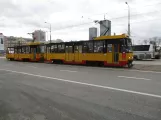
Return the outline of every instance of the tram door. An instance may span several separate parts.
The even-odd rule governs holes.
[[[45,52],[44,59],[49,60],[50,59],[49,55],[51,51],[50,48],[50,46],[45,46]]]
[[[113,44],[113,61],[114,63],[118,63],[119,61],[119,45],[117,44]]]
[[[32,57],[31,59],[33,60],[36,60],[36,47],[31,47],[31,51]]]
[[[69,62],[73,62],[74,60],[73,46],[71,45],[66,45],[65,50],[66,48],[65,59],[65,60]]]
[[[82,46],[80,45],[75,45],[74,48],[74,61],[76,62],[80,62],[80,55],[82,51]]]

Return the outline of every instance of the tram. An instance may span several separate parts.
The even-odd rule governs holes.
[[[132,67],[133,58],[132,45],[131,40],[127,35],[123,34],[124,35],[106,36],[102,36],[98,37],[93,40],[83,41],[76,41],[68,42],[56,43],[52,43],[46,44],[44,58],[46,61],[55,63],[80,64],[84,64],[108,66],[118,66],[122,67],[127,65],[128,67]]]
[[[123,34],[122,35],[106,36],[102,36],[95,38],[93,39],[95,40],[79,41],[64,42],[58,43],[52,43],[44,44],[37,42],[29,43],[28,45],[24,45],[16,46],[12,48],[8,48],[6,58],[11,60],[26,61],[42,61],[51,63],[72,64],[94,65],[107,66],[117,66],[121,67],[128,66],[129,68],[133,66],[132,61],[133,63],[133,55],[131,39],[127,36],[127,35]],[[13,51],[14,52],[10,52],[8,51]]]
[[[44,61],[44,44],[37,42],[32,42],[30,43],[26,44],[28,45],[21,45],[13,47],[8,47],[7,50],[6,58],[11,60],[22,61],[33,61],[31,62],[36,61],[34,62],[39,61]]]

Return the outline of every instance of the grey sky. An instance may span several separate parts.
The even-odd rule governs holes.
[[[65,40],[71,40],[88,39],[88,28],[93,26],[97,27],[99,26],[91,22],[94,20],[100,20],[104,18],[104,14],[106,13],[106,19],[112,20],[112,33],[120,34],[123,33],[127,33],[127,6],[124,0],[0,0],[0,31],[6,35],[18,36],[27,37],[31,37],[26,33],[32,32],[36,29],[41,29],[48,32],[48,25],[44,23],[46,21],[52,23],[52,38],[54,39],[59,38]],[[147,0],[125,0],[129,3],[131,10],[131,32],[133,39],[137,40],[155,36],[160,36],[161,30],[161,21],[160,23],[161,17],[161,4],[160,0],[149,0],[147,3]],[[74,25],[84,24],[85,23],[90,23],[84,25],[73,27],[66,28],[66,27]]]

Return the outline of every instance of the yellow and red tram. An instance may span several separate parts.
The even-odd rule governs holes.
[[[23,61],[43,61],[44,59],[44,44],[42,44],[38,42],[34,43],[29,43],[26,45],[21,45],[13,47],[11,48],[13,48],[13,52],[12,54],[9,52],[8,51],[6,57],[7,59],[11,59],[11,55],[12,56],[12,60]]]
[[[127,35],[123,34],[124,35],[106,36],[102,36],[98,37],[93,40],[83,41],[74,41],[70,42],[52,43],[45,44],[37,43],[31,43],[27,45],[23,46],[15,46],[14,49],[14,55],[11,55],[8,51],[6,56],[7,58],[8,59],[26,61],[24,60],[31,61],[45,61],[53,63],[75,64],[83,64],[88,65],[88,64],[92,65],[111,66],[118,66],[122,67],[127,65],[128,67],[132,67],[133,58],[132,45],[131,40]]]
[[[56,43],[50,43],[46,45],[46,51],[44,55],[45,60],[50,62],[59,63],[81,64],[92,64],[90,65],[97,64],[107,66],[124,66],[128,65],[130,68],[132,65],[133,60],[133,56],[131,40],[128,36],[124,35],[108,36],[103,36],[95,38],[95,40],[81,41],[70,42]]]

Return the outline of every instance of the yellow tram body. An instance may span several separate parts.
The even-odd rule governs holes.
[[[6,58],[12,60],[14,60],[14,47],[8,47],[6,51]]]
[[[108,36],[102,36],[98,37],[93,40],[83,41],[76,41],[68,42],[54,43],[42,44],[38,42],[30,43],[28,45],[22,46],[15,46],[14,49],[14,53],[10,54],[8,51],[6,57],[8,59],[24,61],[26,60],[29,61],[44,61],[56,63],[79,64],[101,65],[104,66],[124,66],[128,65],[128,67],[132,67],[133,58],[132,45],[131,40],[127,35],[123,34],[122,35]]]
[[[14,53],[10,54],[12,53],[7,52],[6,57],[7,59],[21,61],[38,61],[43,60],[44,56],[44,52],[39,51],[42,49],[39,47],[44,47],[44,44],[42,44],[38,42],[32,42],[30,43],[26,44],[28,45],[17,46],[13,47],[14,51]],[[12,57],[12,58],[10,57],[11,55]]]
[[[89,41],[78,41],[74,42],[54,43],[50,43],[46,45],[46,51],[44,55],[45,60],[50,62],[61,63],[80,64],[98,64],[106,66],[121,66],[132,65],[133,57],[133,53],[131,50],[131,40],[127,35],[123,34],[124,35],[106,36],[102,36],[98,37],[93,40]],[[91,48],[91,50],[88,48],[90,44],[94,48]],[[87,47],[88,49],[87,51],[85,50]],[[124,48],[126,50],[121,50]],[[84,44],[88,44],[87,46]],[[129,44],[127,43],[128,41],[129,43]],[[100,49],[100,51],[97,50]],[[96,46],[96,51],[95,49]]]

